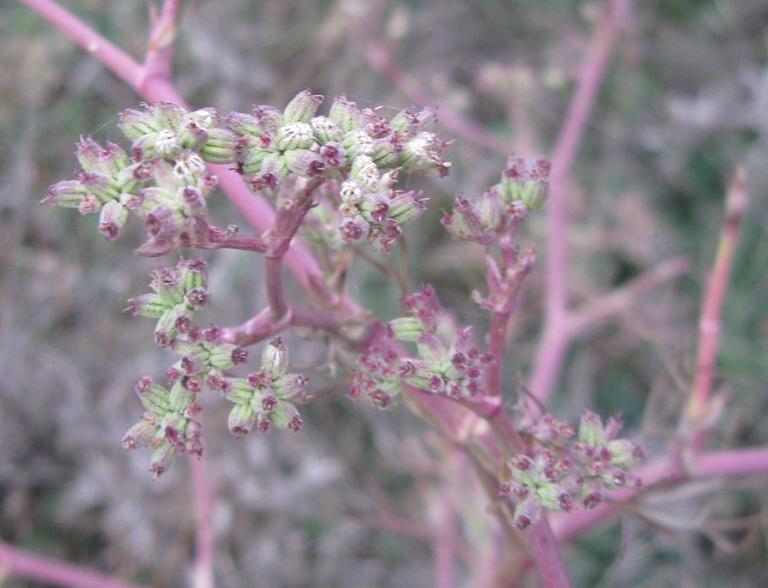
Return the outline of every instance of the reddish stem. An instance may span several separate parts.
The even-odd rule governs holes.
[[[139,586],[91,571],[84,568],[27,553],[0,541],[0,575],[15,576],[30,578],[49,585],[71,588],[140,588]]]
[[[711,409],[710,400],[720,338],[723,305],[725,301],[729,278],[741,223],[748,205],[748,199],[745,172],[743,166],[739,167],[727,192],[725,205],[726,213],[713,270],[706,287],[699,324],[699,345],[694,383],[689,397],[685,419],[694,430],[699,429],[708,416]],[[696,434],[694,441],[694,449],[699,449],[704,440],[703,435]]]
[[[567,572],[564,561],[558,548],[557,541],[548,520],[547,512],[543,512],[540,520],[532,527],[526,533],[530,543],[533,558],[541,575],[543,583],[546,588],[570,588],[572,585]]]
[[[550,178],[550,196],[547,207],[548,213],[546,285],[547,298],[544,329],[529,382],[529,390],[540,405],[545,406],[561,371],[565,353],[570,339],[567,332],[568,325],[567,298],[567,271],[568,267],[566,190],[569,171],[572,165],[600,86],[605,74],[610,56],[623,24],[628,6],[628,0],[608,0],[579,78],[577,90],[570,104],[552,159]]]
[[[213,567],[214,541],[212,526],[212,517],[213,497],[211,493],[210,482],[207,471],[205,457],[200,455],[199,459],[191,459],[191,468],[196,528],[196,553],[193,584],[193,588],[214,588]]]

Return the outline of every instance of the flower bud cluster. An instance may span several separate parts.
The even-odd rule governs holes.
[[[184,246],[206,243],[209,238],[209,227],[204,218],[207,212],[207,203],[217,184],[217,178],[207,173],[206,162],[225,163],[234,161],[236,137],[231,131],[215,127],[217,116],[214,108],[188,112],[174,104],[160,103],[155,106],[146,106],[144,111],[129,110],[121,114],[119,126],[126,136],[133,141],[130,160],[121,148],[111,143],[104,148],[90,138],[81,140],[76,153],[83,170],[77,179],[61,182],[51,187],[45,201],[60,206],[78,208],[82,214],[100,213],[99,229],[109,241],[115,239],[125,230],[131,212],[141,219],[149,233],[149,239],[138,251],[142,255],[157,256]]]
[[[122,445],[127,449],[149,446],[154,450],[151,457],[150,471],[159,476],[170,468],[179,453],[188,453],[198,456],[202,456],[202,428],[200,422],[194,418],[201,411],[201,406],[195,395],[184,386],[181,380],[176,381],[169,390],[161,386],[155,385],[151,377],[144,377],[139,382],[135,389],[146,411],[141,420],[130,429],[123,438]]]
[[[261,369],[243,378],[227,377],[219,370],[210,371],[207,381],[209,388],[220,390],[223,396],[234,403],[228,419],[228,425],[232,434],[241,435],[249,433],[255,425],[259,432],[270,432],[272,425],[284,430],[300,431],[304,424],[292,399],[303,399],[307,378],[300,374],[287,374],[288,360],[288,351],[280,336],[276,336],[268,343],[263,352]]]
[[[508,167],[503,171],[500,183],[495,185],[473,201],[463,198],[457,198],[452,211],[442,219],[442,223],[454,238],[476,242],[485,245],[497,244],[500,237],[506,233],[514,223],[527,215],[528,211],[541,208],[548,198],[550,162],[546,158],[529,165],[522,157],[512,156],[508,162]]]
[[[207,290],[207,266],[203,259],[181,260],[173,270],[162,266],[155,271],[151,286],[154,292],[132,299],[129,309],[134,313],[156,319],[155,340],[162,347],[168,347],[180,356],[179,360],[166,371],[170,390],[154,384],[150,378],[143,378],[136,389],[146,410],[142,420],[130,429],[123,440],[123,445],[127,450],[148,445],[154,449],[150,469],[158,476],[169,468],[178,454],[186,452],[199,456],[203,453],[201,424],[193,418],[202,409],[197,397],[206,385],[213,389],[222,389],[223,383],[235,379],[224,377],[225,372],[246,361],[248,354],[246,350],[233,344],[222,342],[222,330],[215,326],[203,330],[194,323],[194,314],[210,305],[210,295]],[[294,389],[302,377],[285,375],[286,364],[277,358],[264,356],[270,371],[284,373],[277,386],[280,398],[289,398],[289,381],[293,378]],[[276,421],[283,415],[277,411]]]
[[[377,250],[389,253],[401,231],[401,226],[417,218],[424,209],[426,200],[417,191],[401,192],[394,187],[399,171],[442,177],[449,173],[450,163],[441,158],[448,146],[431,131],[437,116],[433,109],[402,111],[390,120],[380,117],[375,109],[361,109],[341,96],[334,101],[327,117],[315,114],[323,98],[303,90],[282,111],[270,106],[257,106],[251,114],[230,113],[223,129],[216,108],[205,108],[190,112],[175,104],[164,102],[138,110],[130,109],[120,115],[119,127],[132,144],[130,155],[110,142],[103,148],[91,139],[82,139],[76,152],[84,171],[75,179],[53,185],[45,201],[61,206],[78,208],[83,214],[100,212],[99,230],[111,241],[123,233],[132,212],[140,218],[149,232],[149,239],[137,252],[143,255],[158,256],[180,248],[207,245],[210,241],[210,228],[206,220],[207,202],[217,184],[216,177],[207,173],[206,162],[216,164],[234,163],[253,190],[272,193],[290,176],[315,180],[319,184],[332,182],[336,187],[333,199],[335,222],[341,243],[367,239]]]
[[[238,168],[254,191],[274,192],[291,173],[303,178],[338,181],[338,229],[344,243],[367,239],[378,251],[389,252],[400,234],[402,225],[415,219],[426,207],[420,192],[402,192],[393,188],[399,171],[442,177],[448,174],[451,165],[440,157],[448,146],[430,131],[436,119],[434,110],[426,109],[418,113],[408,110],[401,112],[390,121],[377,115],[374,109],[359,110],[355,104],[341,97],[334,101],[328,116],[315,115],[323,98],[305,91],[298,94],[282,112],[270,106],[257,106],[251,115],[232,113],[227,120],[228,128],[240,137],[237,146]]]
[[[217,164],[231,163],[235,161],[235,147],[237,138],[231,131],[218,127],[218,115],[215,108],[206,108],[190,112],[175,104],[166,102],[160,102],[152,106],[144,105],[144,111],[129,109],[120,115],[119,126],[127,138],[133,142],[132,151],[134,160],[145,161],[158,157],[170,163],[177,162],[180,155],[186,151],[197,153],[205,161]]]
[[[492,355],[482,352],[473,342],[468,329],[457,329],[452,345],[446,346],[437,335],[440,315],[440,306],[433,288],[427,284],[422,291],[406,298],[405,304],[411,316],[398,318],[389,323],[387,332],[381,337],[376,337],[373,345],[357,359],[350,396],[356,397],[363,393],[367,393],[378,407],[387,408],[401,391],[403,383],[436,394],[443,394],[453,397],[470,397],[482,395],[485,369],[493,360]],[[401,357],[394,349],[391,341],[416,342],[418,357],[414,359]]]
[[[374,109],[359,110],[355,104],[342,97],[336,98],[327,117],[315,114],[324,97],[303,91],[293,98],[282,113],[272,106],[256,106],[251,115],[232,113],[227,119],[227,127],[240,137],[236,149],[238,166],[254,190],[273,190],[291,173],[308,178],[322,177],[341,181],[346,178],[356,157],[363,155],[369,156],[379,170],[401,169],[407,173],[420,173],[432,176],[446,176],[451,165],[440,157],[448,146],[430,131],[436,119],[434,109],[426,109],[418,113],[409,110],[401,112],[390,121],[378,116]]]
[[[625,488],[636,489],[642,486],[640,480],[625,470],[633,468],[643,456],[642,447],[629,440],[615,438],[623,425],[618,416],[612,416],[604,426],[599,416],[588,410],[581,419],[577,440],[572,440],[574,433],[572,428],[547,414],[528,432],[535,443],[531,455],[515,455],[509,462],[511,480],[502,484],[500,490],[501,495],[514,495],[519,501],[515,510],[514,524],[522,530],[537,522],[543,510],[567,512],[575,508],[578,501],[587,510],[593,509],[603,501],[605,491]]]
[[[193,328],[193,314],[210,306],[211,296],[207,289],[207,263],[202,259],[181,260],[175,268],[159,267],[155,270],[150,286],[154,292],[137,297],[129,300],[130,305],[125,311],[132,311],[134,315],[140,315],[156,319],[155,340],[160,347],[169,347],[180,334],[188,334]]]

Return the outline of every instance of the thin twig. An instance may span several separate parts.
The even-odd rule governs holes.
[[[551,191],[547,207],[548,213],[546,284],[547,299],[544,330],[536,354],[535,363],[529,381],[529,390],[545,406],[561,370],[569,339],[566,329],[568,314],[567,272],[568,268],[566,191],[569,172],[571,168],[615,44],[624,23],[630,0],[609,0],[606,4],[580,75],[576,92],[570,104],[552,159],[550,178]]]
[[[699,345],[695,378],[688,402],[685,418],[690,426],[697,430],[710,416],[710,399],[720,337],[723,307],[726,296],[729,278],[741,223],[748,206],[748,199],[744,166],[739,166],[726,195],[725,210],[726,216],[722,229],[714,266],[705,291],[699,325]],[[699,438],[696,446],[704,439]]]
[[[193,588],[214,588],[213,565],[214,543],[212,525],[212,519],[213,497],[211,493],[210,482],[207,471],[205,457],[201,456],[197,459],[191,459],[192,488],[195,508],[196,548]]]
[[[91,571],[85,568],[57,561],[52,559],[30,554],[0,541],[0,578],[5,575],[22,577],[36,580],[45,584],[70,588],[142,588],[137,585]]]

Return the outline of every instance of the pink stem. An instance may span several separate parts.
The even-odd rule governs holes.
[[[548,257],[546,271],[547,296],[545,324],[529,383],[529,390],[541,405],[545,406],[561,371],[565,352],[568,344],[567,279],[568,261],[566,233],[567,217],[565,194],[568,176],[605,72],[628,7],[628,0],[610,0],[605,8],[580,76],[576,92],[572,100],[552,158],[552,166],[550,176],[550,196],[547,207],[549,212],[547,238]]]
[[[722,312],[739,231],[748,203],[745,172],[743,167],[739,167],[726,195],[726,217],[722,228],[720,240],[712,274],[707,283],[699,325],[699,346],[694,384],[688,402],[686,418],[695,428],[708,416],[711,391],[720,340]],[[699,435],[695,446],[699,446],[704,439]]]
[[[557,541],[548,520],[547,512],[543,512],[540,521],[526,532],[532,551],[532,555],[543,581],[545,588],[570,588],[572,585],[566,569],[564,561],[558,547]]]
[[[0,541],[0,576],[8,575],[29,578],[50,585],[72,588],[140,588],[139,586],[91,571],[84,568],[27,553]]]
[[[632,472],[641,477],[646,487],[661,483],[670,486],[676,486],[693,479],[755,475],[768,473],[768,447],[761,447],[690,454],[682,465],[675,457],[669,455],[661,456]],[[590,511],[580,511],[564,514],[557,514],[552,517],[558,541],[565,542],[576,538],[593,526],[616,514],[617,507],[608,501]],[[610,501],[620,503],[636,496],[635,492],[629,489],[610,493]]]
[[[200,459],[191,459],[192,488],[193,486],[196,526],[196,552],[193,587],[198,588],[214,588],[213,568],[214,540],[211,522],[213,502],[213,497],[211,493],[210,482],[207,471],[205,457],[201,455]]]

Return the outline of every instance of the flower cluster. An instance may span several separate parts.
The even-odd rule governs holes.
[[[485,369],[493,360],[492,355],[482,352],[473,342],[468,329],[457,329],[451,346],[446,346],[437,334],[439,325],[440,306],[433,288],[427,284],[422,291],[408,297],[404,302],[411,316],[395,319],[388,324],[388,330],[384,336],[376,337],[365,353],[357,359],[350,396],[356,397],[365,391],[376,405],[385,408],[389,406],[405,384],[436,394],[443,394],[453,397],[469,397],[482,395]],[[394,348],[393,341],[416,342],[418,358],[404,358]]]
[[[245,378],[226,377],[220,372],[211,372],[207,381],[209,387],[220,390],[223,396],[234,403],[228,419],[228,426],[233,435],[249,434],[255,424],[259,432],[269,432],[273,424],[280,429],[298,431],[303,427],[303,422],[295,406],[291,401],[295,397],[299,400],[303,399],[307,378],[300,374],[287,374],[288,358],[288,350],[278,335],[268,343],[263,352],[261,369],[250,374]]]
[[[115,239],[124,231],[132,212],[142,220],[149,233],[149,240],[138,250],[141,255],[158,256],[181,247],[205,244],[209,239],[209,227],[204,218],[207,211],[207,203],[217,184],[217,178],[207,172],[206,163],[234,162],[236,137],[231,131],[216,127],[218,120],[215,109],[210,108],[189,112],[172,103],[159,103],[154,106],[145,106],[144,111],[128,110],[121,115],[119,125],[124,134],[133,142],[130,158],[119,146],[109,142],[105,148],[89,138],[81,139],[76,154],[83,169],[76,180],[63,181],[51,187],[46,201],[54,205],[78,208],[82,214],[100,213],[99,229],[109,241]]]
[[[577,440],[572,441],[574,432],[571,427],[556,420],[548,413],[528,432],[536,443],[531,456],[522,454],[513,456],[509,463],[511,480],[502,484],[500,491],[502,495],[515,495],[519,501],[515,511],[514,524],[521,529],[527,528],[540,518],[542,509],[567,512],[575,508],[575,501],[579,501],[586,510],[592,509],[602,502],[605,490],[614,490],[623,488],[638,489],[641,485],[640,479],[626,472],[643,457],[643,449],[631,440],[615,438],[624,424],[618,416],[612,416],[604,426],[598,415],[587,410],[581,419]]]
[[[45,201],[60,206],[78,208],[82,214],[100,213],[99,230],[111,241],[123,233],[132,212],[141,219],[150,237],[137,253],[155,257],[183,247],[206,247],[214,238],[206,218],[207,202],[219,181],[207,171],[206,163],[233,163],[253,190],[271,193],[289,177],[315,179],[316,185],[332,183],[334,220],[341,244],[366,239],[380,251],[389,253],[401,231],[401,226],[415,219],[426,207],[420,191],[399,192],[394,186],[399,171],[440,177],[449,173],[450,163],[441,158],[448,146],[431,129],[436,119],[435,110],[403,111],[390,120],[380,117],[375,109],[361,109],[344,98],[336,98],[327,117],[315,115],[322,98],[303,90],[282,111],[270,106],[257,106],[251,114],[231,113],[223,122],[213,107],[190,112],[175,104],[163,102],[139,110],[129,109],[120,115],[119,127],[132,144],[130,155],[112,142],[103,147],[89,138],[81,140],[76,153],[83,170],[76,179],[60,182],[51,187]]]
[[[335,99],[328,116],[315,115],[323,98],[305,91],[298,94],[282,112],[272,106],[257,106],[251,115],[233,113],[227,119],[227,127],[240,137],[236,148],[238,168],[254,191],[274,192],[290,174],[305,178],[338,183],[337,201],[332,204],[338,209],[337,226],[344,243],[366,239],[380,251],[389,252],[401,231],[401,226],[417,217],[425,208],[420,192],[400,192],[393,187],[399,171],[435,176],[447,176],[451,164],[441,158],[448,145],[430,131],[435,121],[435,111],[429,108],[419,112],[403,111],[390,120],[378,116],[374,109],[359,110],[356,105],[342,97]]]
[[[524,216],[528,211],[541,208],[545,203],[549,193],[549,179],[550,161],[543,159],[529,165],[522,157],[512,156],[508,162],[508,166],[502,173],[501,182],[488,189],[483,195],[473,201],[463,198],[457,198],[452,212],[442,219],[442,223],[454,238],[476,242],[485,245],[497,244],[500,237],[506,233],[514,222]]]
[[[149,446],[154,448],[150,470],[159,476],[170,467],[179,453],[202,454],[202,430],[199,422],[193,418],[202,410],[197,397],[208,380],[220,380],[224,372],[247,360],[247,351],[233,344],[221,342],[221,329],[215,326],[202,330],[194,321],[194,314],[210,305],[211,297],[207,289],[207,266],[203,259],[181,260],[175,268],[159,267],[154,273],[151,287],[154,292],[130,300],[129,310],[138,315],[156,319],[155,340],[160,347],[168,347],[180,356],[179,360],[166,371],[170,390],[154,384],[151,378],[142,378],[135,389],[146,411],[141,420],[129,430],[123,441],[123,446],[128,449]]]
[[[146,411],[139,422],[132,427],[123,438],[122,444],[124,448],[131,449],[148,446],[154,449],[151,459],[150,471],[159,476],[170,468],[179,453],[187,452],[192,455],[201,456],[203,449],[201,440],[202,434],[201,423],[193,418],[201,411],[201,406],[194,393],[190,392],[181,381],[177,381],[169,391],[153,383],[152,377],[144,377],[139,382],[135,389]]]
[[[202,259],[181,260],[174,269],[160,266],[155,270],[150,286],[154,292],[128,300],[130,305],[125,311],[132,311],[134,315],[140,315],[156,319],[155,340],[160,347],[167,347],[175,341],[178,335],[189,333],[193,326],[192,320],[195,312],[205,309],[210,305],[211,296],[207,289],[207,263]]]

